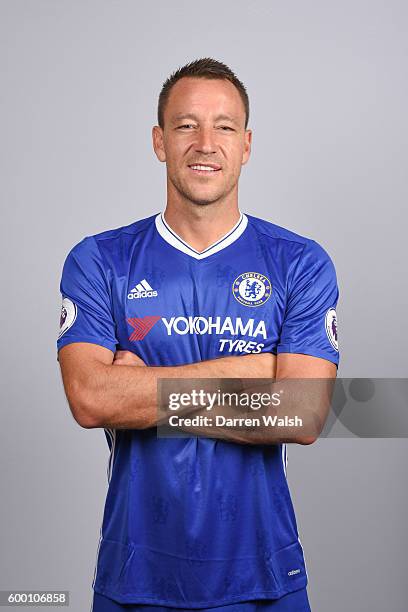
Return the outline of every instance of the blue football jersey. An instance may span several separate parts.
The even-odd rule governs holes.
[[[74,342],[90,342],[114,350],[131,350],[149,366],[175,366],[226,356],[265,352],[307,354],[339,363],[336,310],[338,290],[334,265],[326,252],[317,242],[245,213],[227,235],[201,253],[188,246],[169,226],[161,213],[123,227],[84,238],[69,253],[64,264],[60,287],[63,300],[57,349]],[[187,608],[212,607],[243,601],[279,598],[308,584],[305,563],[286,477],[286,444],[257,445],[241,444],[205,437],[158,438],[156,428],[142,429],[104,429],[109,448],[108,487],[93,584],[94,590],[121,603],[139,603]]]

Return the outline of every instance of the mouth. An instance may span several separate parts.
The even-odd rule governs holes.
[[[193,173],[206,176],[214,175],[220,171],[221,171],[221,166],[214,164],[192,164],[188,166]]]

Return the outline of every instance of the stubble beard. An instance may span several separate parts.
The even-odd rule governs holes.
[[[169,177],[171,183],[178,193],[185,199],[189,200],[193,204],[200,206],[205,206],[217,203],[218,202],[228,196],[233,189],[235,185],[227,185],[227,188],[222,191],[215,191],[209,196],[200,198],[197,192],[189,188],[189,186],[176,178]]]

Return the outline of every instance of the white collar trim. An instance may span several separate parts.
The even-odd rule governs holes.
[[[173,247],[196,259],[201,260],[227,247],[239,238],[245,230],[248,223],[248,219],[245,214],[240,213],[240,218],[234,227],[225,235],[216,242],[208,247],[201,253],[197,251],[189,245],[171,229],[165,220],[164,213],[159,213],[155,219],[156,228],[161,237]]]

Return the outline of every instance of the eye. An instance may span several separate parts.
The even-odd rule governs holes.
[[[221,129],[224,130],[234,131],[234,129],[228,126],[220,126]]]
[[[188,128],[190,127],[194,127],[194,125],[193,124],[185,124],[180,126],[176,129]]]

